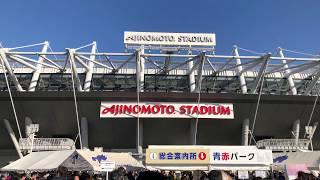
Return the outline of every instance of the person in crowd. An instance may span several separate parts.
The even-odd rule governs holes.
[[[27,177],[25,173],[23,174],[21,174],[20,177],[21,180],[26,180]]]
[[[36,172],[32,172],[30,178],[30,180],[37,180],[38,174]]]
[[[75,172],[72,174],[73,180],[80,180],[80,177],[79,172]]]
[[[166,176],[162,173],[161,173],[154,171],[143,171],[145,172],[140,172],[138,178],[137,176],[137,180],[150,180],[148,179],[157,180],[166,180],[169,178]]]

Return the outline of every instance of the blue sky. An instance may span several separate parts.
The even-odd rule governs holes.
[[[5,0],[1,2],[0,21],[0,41],[5,46],[10,47],[35,43],[48,40],[54,50],[63,50],[67,47],[78,47],[96,40],[98,44],[99,51],[118,52],[123,52],[124,48],[123,41],[123,31],[153,31],[176,32],[212,32],[217,34],[217,54],[229,54],[234,44],[260,52],[274,52],[278,46],[290,49],[316,54],[320,54],[320,0],[305,1],[301,0],[202,0],[195,1],[181,0],[103,0],[68,0],[64,1],[28,0]]]

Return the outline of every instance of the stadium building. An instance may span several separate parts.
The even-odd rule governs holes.
[[[163,33],[125,32],[124,39],[126,53],[106,52],[99,50],[96,42],[77,48],[70,48],[60,52],[53,51],[47,41],[43,43],[13,48],[0,47],[1,66],[0,71],[0,119],[5,122],[0,127],[0,156],[4,163],[17,157],[16,150],[24,152],[30,151],[67,149],[75,146],[87,148],[101,147],[106,150],[117,151],[128,151],[141,154],[148,145],[257,145],[261,148],[268,148],[275,151],[320,149],[320,134],[316,129],[319,116],[318,96],[320,71],[320,57],[279,48],[275,53],[257,53],[234,45],[231,55],[219,55],[215,53],[215,34]]]

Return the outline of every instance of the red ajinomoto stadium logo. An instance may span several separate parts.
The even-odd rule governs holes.
[[[206,153],[202,152],[201,151],[198,155],[199,160],[205,160],[207,156]]]
[[[189,103],[149,103],[143,102],[139,104],[129,102],[127,103],[114,103],[101,103],[101,107],[100,116],[103,117],[114,117],[112,118],[121,117],[136,117],[139,113],[139,117],[146,117],[150,118],[154,117],[169,118],[194,118],[196,115],[200,118],[214,118],[229,119],[233,119],[233,104],[207,104],[203,103],[199,104]]]

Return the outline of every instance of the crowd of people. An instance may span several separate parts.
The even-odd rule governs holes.
[[[124,168],[121,167],[113,171],[108,174],[108,179],[111,180],[238,180],[237,174],[232,172],[226,171],[216,171],[214,170],[209,172],[199,171],[185,171],[181,172],[167,171],[154,171],[144,170],[139,172],[137,171],[128,171]],[[52,172],[40,173],[34,172],[29,174],[21,173],[23,174],[15,173],[7,173],[1,175],[1,180],[106,180],[106,174],[90,174],[86,172],[71,172],[59,169],[57,172]],[[286,178],[284,173],[280,172],[269,172],[265,178],[255,177],[255,173],[249,173],[249,180],[256,180],[265,179],[272,180],[270,179],[279,180],[285,180]],[[311,174],[302,172],[298,172],[297,176],[297,180],[320,180],[320,178],[316,177]]]

